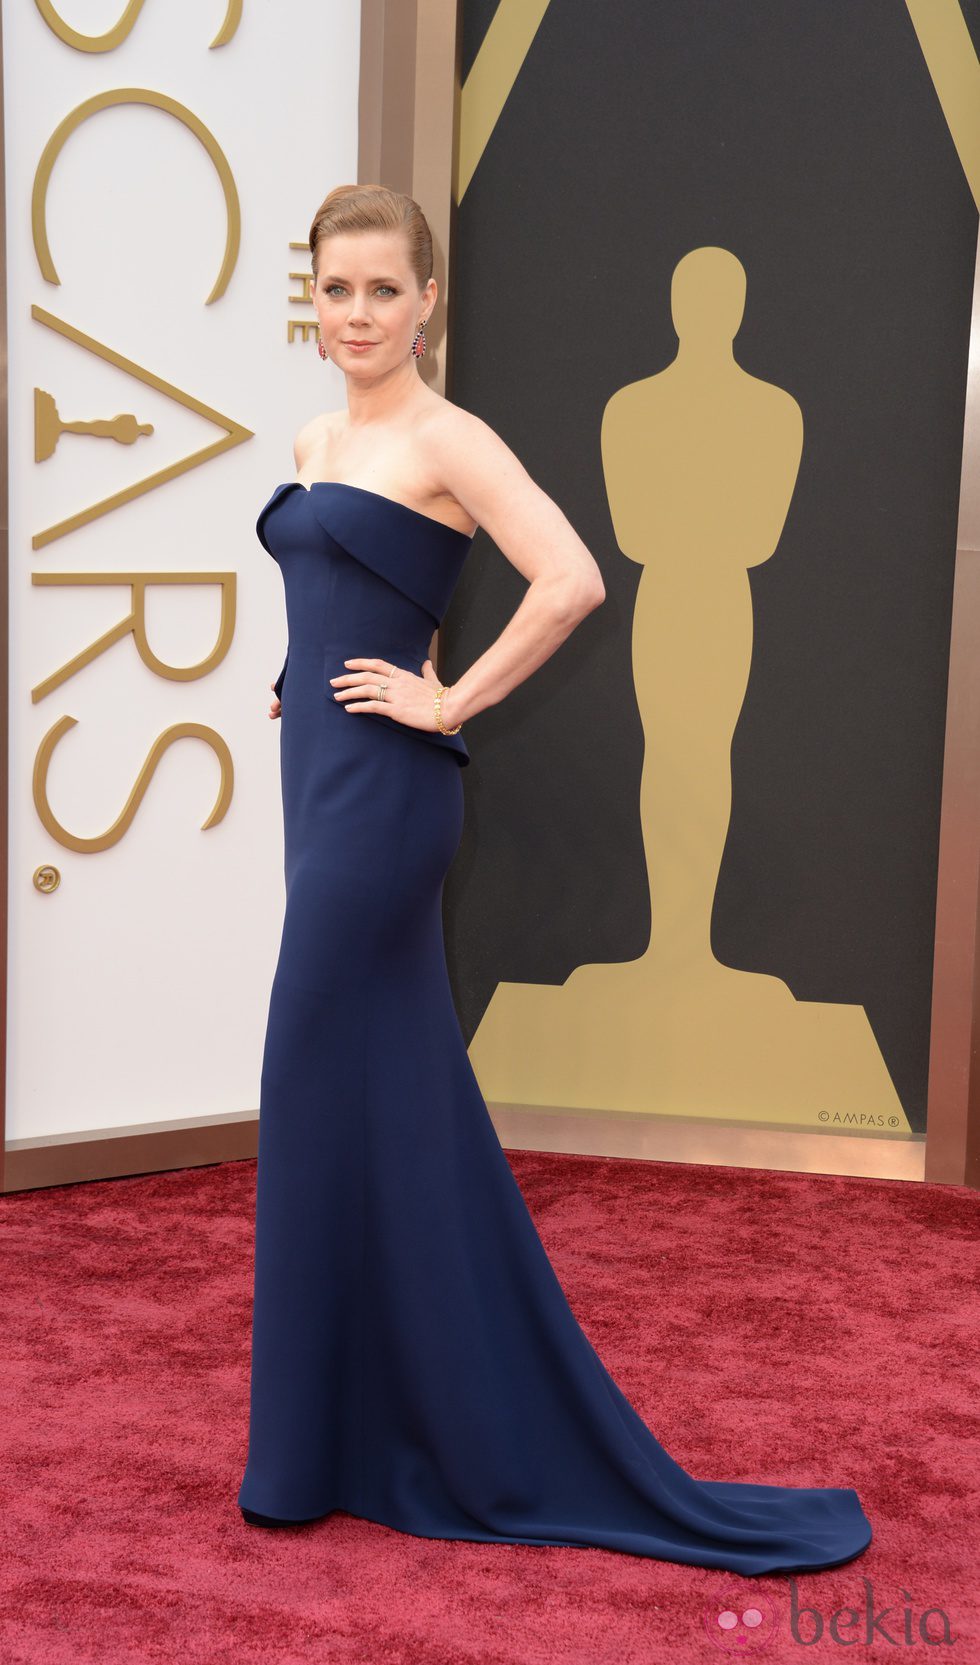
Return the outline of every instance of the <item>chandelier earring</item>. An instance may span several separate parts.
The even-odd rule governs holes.
[[[412,344],[412,351],[414,356],[418,359],[424,355],[426,349],[425,328],[425,320],[423,319],[420,323],[418,330]]]
[[[325,346],[318,325],[317,334],[317,349],[321,360],[325,360],[329,357]]]

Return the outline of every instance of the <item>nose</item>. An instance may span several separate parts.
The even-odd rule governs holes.
[[[351,309],[349,313],[349,325],[365,324],[369,322],[369,310],[366,298],[355,295],[352,301]]]

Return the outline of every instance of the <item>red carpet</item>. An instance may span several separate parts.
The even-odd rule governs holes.
[[[613,1376],[671,1454],[699,1478],[856,1486],[874,1529],[874,1542],[858,1561],[814,1575],[747,1579],[595,1549],[461,1544],[418,1539],[338,1513],[315,1526],[271,1532],[245,1526],[235,1503],[245,1456],[254,1162],[9,1195],[1,1200],[3,1348],[1,1657],[6,1665],[297,1664],[309,1661],[383,1665],[622,1665],[713,1660],[720,1652],[768,1660],[934,1658],[918,1627],[928,1608],[948,1614],[953,1661],[979,1662],[980,1436],[980,1199],[966,1188],[511,1152],[510,1160],[574,1310]],[[756,1606],[763,1624],[723,1631],[716,1614]],[[942,1613],[932,1612],[928,1633],[942,1639]]]

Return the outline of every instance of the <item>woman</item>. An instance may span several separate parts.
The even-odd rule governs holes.
[[[416,367],[436,298],[429,231],[417,203],[377,185],[336,188],[316,213],[310,236],[320,351],[345,371],[348,409],[315,418],[295,438],[296,478],[276,485],[256,529],[284,576],[289,646],[269,716],[279,717],[287,900],[263,1058],[260,1108],[249,1452],[238,1501],[248,1523],[272,1527],[320,1519],[337,1508],[422,1537],[596,1546],[750,1574],[838,1565],[863,1551],[872,1533],[855,1491],[695,1480],[671,1459],[610,1377],[572,1314],[514,1179],[469,1063],[447,980],[441,913],[443,880],[462,837],[464,722],[505,696],[544,662],[605,595],[596,563],[562,514],[486,424],[426,388]],[[508,627],[451,688],[443,688],[427,654],[479,524],[530,583]]]

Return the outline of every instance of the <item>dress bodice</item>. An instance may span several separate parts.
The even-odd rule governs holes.
[[[331,674],[339,674],[347,657],[382,657],[419,675],[435,629],[440,625],[473,542],[472,537],[389,497],[341,482],[315,482],[309,487],[296,480],[278,484],[259,514],[255,529],[260,542],[281,568],[285,590],[289,645],[277,692],[297,655],[336,659]],[[378,711],[359,713],[455,752],[461,765],[470,759],[462,734],[450,736],[409,727]]]

